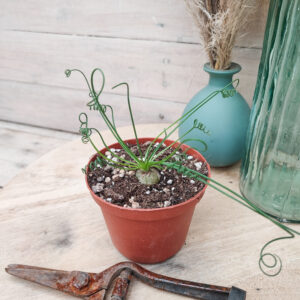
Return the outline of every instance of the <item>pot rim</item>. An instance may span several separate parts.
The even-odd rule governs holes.
[[[207,183],[196,195],[183,202],[178,204],[160,208],[128,208],[110,203],[106,201],[94,193],[88,183],[87,176],[88,178],[88,171],[89,165],[96,157],[97,153],[95,152],[89,160],[86,168],[85,181],[89,191],[97,200],[111,208],[118,209],[125,212],[152,212],[157,211],[161,212],[179,208],[189,204],[197,199],[201,200],[201,193],[202,197],[207,187]],[[195,157],[195,153],[197,155],[199,160],[206,163],[208,171],[207,177],[211,178],[211,171],[210,166],[206,159],[204,158],[202,154],[193,148],[183,143],[181,147],[184,151],[186,148],[190,148],[186,153]],[[144,137],[137,140],[146,142],[152,141],[156,138],[151,137]],[[136,138],[131,139],[127,139],[123,141],[126,143],[136,143]],[[107,146],[110,148],[115,147],[121,148],[118,142]],[[168,139],[164,141],[169,145],[175,141]],[[99,152],[105,152],[107,148],[103,147]],[[162,138],[157,138],[157,142],[161,142]],[[176,147],[179,143],[178,141],[174,146]]]

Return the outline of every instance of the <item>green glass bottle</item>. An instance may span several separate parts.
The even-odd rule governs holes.
[[[249,125],[246,146],[246,152],[242,162],[240,187],[242,192],[248,199],[266,212],[284,221],[291,221],[300,222],[300,0],[271,0],[269,10],[260,65]]]

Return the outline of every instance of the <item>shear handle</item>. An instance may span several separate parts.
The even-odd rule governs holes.
[[[226,287],[217,286],[182,280],[169,277],[152,272],[132,262],[122,262],[113,266],[102,272],[103,287],[107,288],[111,282],[112,278],[115,278],[122,270],[127,269],[131,270],[134,276],[141,280],[143,282],[151,286],[159,289],[186,296],[193,297],[197,299],[208,300],[227,300],[229,296],[231,289]]]

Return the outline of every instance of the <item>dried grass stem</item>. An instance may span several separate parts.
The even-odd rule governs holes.
[[[232,50],[239,30],[245,25],[247,17],[253,10],[255,0],[185,0],[186,3],[193,16],[197,26],[199,28],[203,42],[204,47],[208,55],[211,66],[215,69],[226,69],[230,68]]]

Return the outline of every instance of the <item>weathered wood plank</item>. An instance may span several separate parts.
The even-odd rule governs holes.
[[[46,153],[66,142],[73,139],[78,138],[78,135],[74,134],[55,131],[14,124],[0,121],[0,186],[6,185],[14,176],[31,163]]]
[[[201,69],[207,58],[202,54],[198,45],[161,42],[140,41],[134,40],[84,37],[47,34],[12,32],[5,31],[1,34],[0,45],[1,52],[0,61],[0,79],[11,80],[55,86],[66,87],[85,87],[83,79],[78,75],[66,80],[63,72],[65,68],[77,67],[88,72],[95,66],[101,66],[107,76],[107,85],[106,92],[111,92],[110,87],[119,82],[127,81],[131,86],[131,92],[133,96],[177,101],[186,103],[195,93],[207,83],[207,74]],[[241,81],[240,89],[245,98],[250,102],[251,101],[256,79],[257,71],[261,50],[257,49],[235,48],[233,56],[233,60],[243,65],[243,70],[238,76]],[[125,87],[115,91],[119,93],[125,94]]]
[[[149,1],[143,0],[109,1],[87,0],[83,2],[79,0],[54,0],[50,1],[46,0],[29,0],[22,2],[15,0],[5,1],[1,1],[0,21],[3,28],[10,30],[16,30],[42,32],[48,32],[65,34],[95,35],[100,36],[150,40],[157,40],[196,43],[200,42],[198,31],[195,27],[192,19],[185,6],[184,0],[154,0],[149,6]],[[268,5],[268,1],[263,1],[262,4],[252,16],[246,29],[248,33],[238,41],[238,46],[249,47],[261,47]]]
[[[84,111],[89,114],[89,122],[93,127],[97,127],[101,129],[106,128],[99,115],[93,111],[89,113],[86,104],[89,100],[87,91],[30,84],[18,83],[14,82],[0,81],[0,119],[15,122],[55,129],[74,132],[78,132],[79,126],[78,116],[80,112]],[[185,105],[181,103],[160,100],[132,97],[131,103],[136,123],[166,122],[170,122],[174,121],[181,116]],[[128,125],[130,122],[127,105],[127,100],[125,96],[113,94],[104,94],[101,98],[104,104],[111,104],[114,108],[114,112],[117,126]]]

